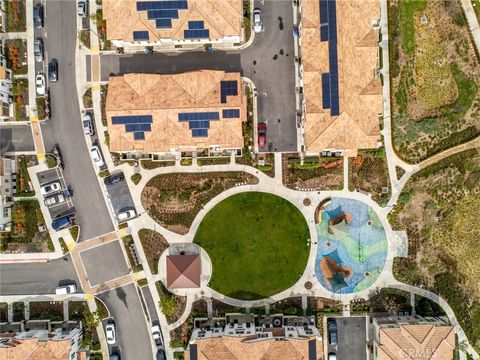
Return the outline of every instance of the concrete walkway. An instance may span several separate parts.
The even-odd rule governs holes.
[[[465,13],[467,20],[476,48],[480,53],[480,30],[479,21],[477,17],[473,8],[471,0],[460,0]],[[480,6],[480,5],[477,1],[477,6]]]

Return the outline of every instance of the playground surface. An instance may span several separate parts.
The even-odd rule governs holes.
[[[378,216],[371,207],[361,201],[343,198],[332,198],[321,203],[316,216],[316,224],[318,240],[318,248],[315,265],[315,273],[322,286],[333,293],[346,294],[362,291],[372,285],[381,273],[386,259],[388,247],[385,230]]]

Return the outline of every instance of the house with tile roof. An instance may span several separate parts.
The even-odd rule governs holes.
[[[0,98],[1,102],[0,111],[0,121],[4,121],[8,119],[13,116],[13,105],[12,88],[12,73],[10,69],[8,69],[7,64],[6,57],[0,53]]]
[[[268,327],[264,321],[256,326],[254,316],[241,314],[226,314],[225,318],[218,318],[204,321],[204,327],[194,329],[189,345],[185,351],[185,360],[209,360],[220,359],[243,360],[316,360],[323,359],[323,342],[316,326],[306,324],[310,323],[310,319],[303,319],[303,324],[288,324],[287,318],[280,314],[272,315],[270,320],[279,320],[279,324],[271,323]],[[226,322],[226,326],[222,328],[211,324],[222,320]]]
[[[213,70],[204,70],[175,74],[128,74],[110,77],[106,105],[106,117],[110,141],[109,146],[111,152],[153,154],[175,153],[200,150],[210,153],[240,151],[244,144],[242,129],[242,124],[246,119],[246,99],[240,74]]]
[[[383,110],[382,82],[379,73],[378,20],[380,16],[380,2],[376,0],[331,1],[327,0],[313,1],[301,1],[301,73],[303,86],[304,141],[306,153],[316,154],[325,150],[343,150],[347,156],[355,156],[358,149],[375,148],[379,145],[380,137],[379,120]]]
[[[226,44],[232,45],[241,42],[243,38],[243,0],[156,0],[152,1],[136,0],[103,0],[103,17],[106,21],[107,38],[115,47],[140,47],[160,45],[181,45]]]
[[[82,335],[81,328],[74,328],[63,331],[60,327],[53,332],[46,330],[36,330],[24,331],[17,333],[10,333],[0,334],[0,359],[17,360],[82,360],[86,359],[86,353],[83,351],[79,351],[80,342]]]
[[[373,318],[374,336],[374,359],[381,360],[453,360],[455,348],[455,332],[453,327],[445,324],[440,318],[425,318],[418,316],[403,317]]]

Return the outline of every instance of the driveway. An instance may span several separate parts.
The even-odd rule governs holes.
[[[77,274],[74,268],[69,255],[65,257],[47,262],[43,262],[23,264],[0,264],[0,289],[1,295],[26,295],[49,294],[54,294],[60,282],[70,283],[75,282],[79,293],[81,284],[78,279]],[[64,258],[68,261],[63,260]]]
[[[338,341],[338,345],[334,346],[328,344],[328,353],[336,353],[338,360],[367,360],[367,348],[366,317],[335,317],[337,327]],[[324,338],[328,339],[327,334]]]
[[[114,228],[97,179],[96,172],[92,165],[82,127],[76,87],[75,66],[76,26],[77,22],[76,7],[76,1],[54,1],[47,4],[46,30],[48,35],[44,42],[49,58],[58,58],[59,68],[59,81],[51,85],[50,90],[52,105],[52,119],[42,123],[42,131],[47,152],[56,144],[60,145],[65,165],[64,176],[66,181],[71,187],[75,195],[76,223],[81,226],[80,241],[98,236],[113,231]]]
[[[170,74],[205,69],[238,72],[254,81],[258,91],[258,120],[267,122],[268,130],[266,151],[297,151],[297,138],[295,98],[294,46],[293,32],[293,11],[291,1],[280,1],[266,0],[263,5],[256,1],[255,6],[261,9],[264,28],[263,32],[256,34],[253,44],[243,51],[215,51],[208,53],[202,51],[171,54],[161,54],[157,53],[152,55],[141,54],[120,56],[116,55],[105,55],[101,57],[101,76],[103,81],[107,81],[110,74],[117,75],[134,72]]]
[[[20,154],[23,152],[35,152],[35,147],[31,127],[29,124],[21,125],[10,125],[0,124],[0,155],[13,154]]]
[[[117,342],[113,346],[119,348],[124,359],[153,359],[151,340],[147,325],[143,308],[135,285],[131,284],[97,295],[106,305],[116,325],[117,337]],[[109,344],[109,351],[113,347]]]

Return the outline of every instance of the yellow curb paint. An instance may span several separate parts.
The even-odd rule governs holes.
[[[39,120],[37,115],[31,115],[30,118],[32,122],[37,122]]]
[[[99,53],[99,47],[97,46],[92,46],[91,48],[91,52],[94,53]]]
[[[99,91],[101,88],[102,87],[98,84],[94,84],[93,86],[92,84],[92,91]]]
[[[92,301],[94,300],[94,296],[91,294],[86,294],[86,300],[88,301]]]
[[[45,154],[41,153],[38,153],[37,156],[39,160],[45,160],[46,157]]]
[[[72,250],[74,248],[75,244],[75,242],[70,242],[66,244],[68,249],[68,250]]]
[[[126,236],[126,232],[125,229],[119,229],[119,233],[120,237],[122,237]]]
[[[137,272],[133,273],[133,276],[136,281],[143,279],[145,279],[145,274],[140,271],[141,272]]]

